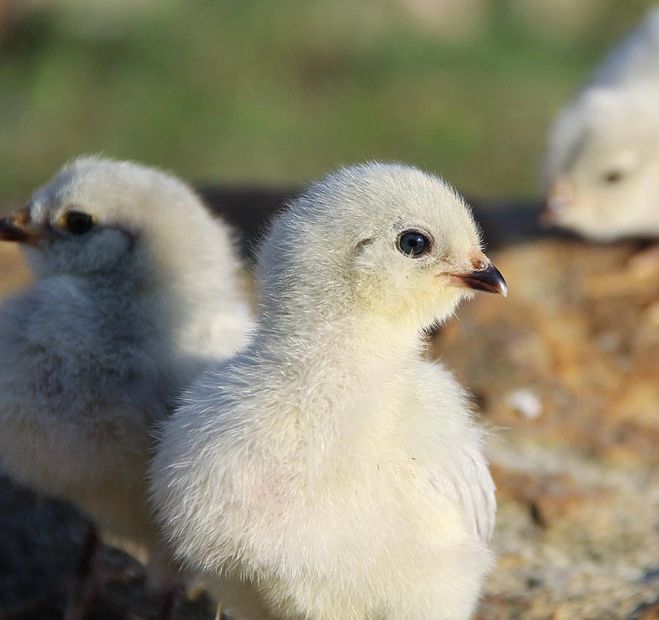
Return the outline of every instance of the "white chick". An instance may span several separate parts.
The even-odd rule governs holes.
[[[36,192],[26,208],[0,221],[0,239],[21,243],[35,276],[34,285],[0,306],[0,466],[14,479],[48,495],[67,499],[89,515],[105,539],[147,559],[147,574],[156,588],[171,578],[168,554],[161,542],[147,502],[146,464],[151,456],[153,427],[172,410],[176,394],[210,358],[226,357],[237,351],[246,341],[251,322],[249,306],[239,284],[239,267],[228,226],[212,218],[195,194],[185,184],[170,175],[137,164],[96,158],[81,158],[64,167],[45,187]]]
[[[166,423],[152,468],[152,494],[165,528],[181,559],[218,577],[214,587],[227,612],[237,618],[324,619],[463,619],[472,614],[493,559],[488,547],[495,516],[494,488],[482,451],[483,433],[474,421],[463,389],[445,368],[424,358],[424,329],[448,318],[473,288],[506,294],[506,283],[481,250],[478,231],[468,207],[452,189],[436,177],[403,165],[372,163],[340,170],[313,186],[277,219],[258,256],[258,273],[262,295],[261,318],[251,345],[225,364],[205,372],[183,398],[182,405]]]
[[[644,237],[659,237],[659,116],[656,112],[659,102],[659,9],[652,10],[644,23],[613,51],[583,90],[559,115],[550,133],[548,151],[544,164],[544,187],[548,200],[544,217],[547,222],[571,229],[593,240],[610,240],[629,236]]]

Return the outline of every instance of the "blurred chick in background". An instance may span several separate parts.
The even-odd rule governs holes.
[[[195,194],[184,184],[168,174],[133,163],[83,157],[64,167],[45,187],[35,193],[26,209],[0,220],[0,239],[20,243],[36,278],[33,286],[1,305],[0,320],[0,466],[16,480],[45,494],[69,500],[93,519],[102,537],[145,560],[148,580],[160,591],[173,585],[175,573],[152,520],[146,500],[145,474],[150,454],[154,424],[166,418],[178,392],[208,360],[230,356],[246,342],[251,323],[250,310],[239,280],[239,265],[229,227],[211,217]]]
[[[216,595],[238,620],[289,619],[466,619],[474,612],[485,576],[494,562],[489,547],[495,516],[494,486],[482,451],[483,436],[461,387],[445,368],[424,358],[425,328],[450,318],[460,301],[478,289],[506,295],[505,281],[481,250],[481,240],[469,209],[453,190],[435,177],[402,165],[367,164],[340,170],[308,189],[275,223],[259,254],[258,269],[263,305],[259,328],[249,346],[221,367],[205,371],[184,396],[182,406],[165,422],[162,441],[152,465],[154,499],[179,555],[191,565],[215,574]]]
[[[594,240],[611,240],[628,236],[643,237],[659,237],[659,105],[659,7],[650,12],[645,22],[609,55],[582,92],[561,112],[550,133],[548,151],[544,164],[544,182],[547,199],[546,221],[574,231]]]

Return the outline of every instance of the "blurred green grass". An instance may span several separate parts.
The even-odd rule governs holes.
[[[33,13],[5,35],[0,52],[0,196],[18,199],[46,180],[61,163],[79,153],[102,152],[109,156],[142,160],[200,181],[283,183],[303,181],[337,165],[365,159],[402,159],[440,172],[463,191],[482,196],[534,195],[538,167],[550,119],[611,45],[642,17],[650,2],[602,0],[595,21],[578,37],[542,37],[519,19],[507,2],[493,0],[484,30],[470,41],[450,42],[403,15],[395,3],[366,0],[360,2],[308,0],[253,1],[162,0],[131,11],[95,11],[49,6]]]

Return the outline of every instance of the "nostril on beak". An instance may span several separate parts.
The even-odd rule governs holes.
[[[474,271],[482,271],[488,268],[491,264],[490,260],[486,257],[484,253],[480,251],[473,251],[469,258],[469,262],[471,267]]]

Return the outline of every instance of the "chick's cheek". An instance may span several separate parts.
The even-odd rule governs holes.
[[[130,252],[133,246],[133,238],[123,231],[115,229],[107,229],[93,232],[87,239],[74,239],[70,240],[78,246],[75,259],[79,271],[92,272],[107,268]]]
[[[40,246],[29,246],[25,245],[27,246],[23,246],[22,250],[27,261],[31,269],[36,269],[38,264],[42,259],[44,247]]]
[[[436,290],[432,300],[427,304],[424,319],[425,323],[441,322],[445,320],[454,313],[461,301],[474,297],[474,293],[466,289],[460,289],[453,287],[441,287]]]

